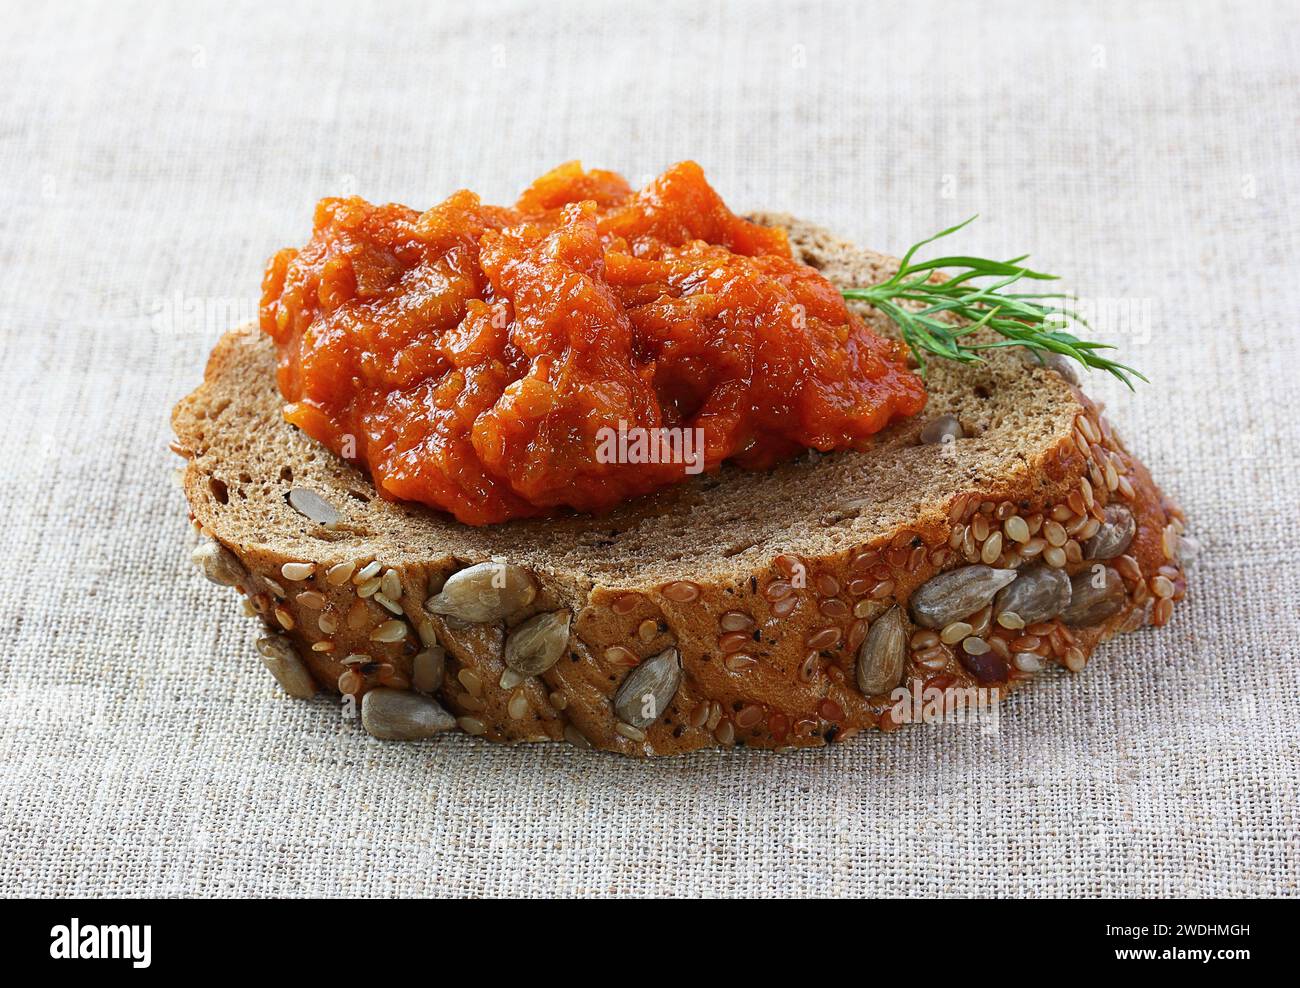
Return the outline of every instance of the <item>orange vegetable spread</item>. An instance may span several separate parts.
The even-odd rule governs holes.
[[[596,513],[727,461],[758,470],[810,448],[826,451],[854,446],[895,419],[920,412],[926,396],[900,345],[873,334],[818,271],[793,259],[784,231],[753,224],[731,213],[694,162],[682,162],[636,193],[616,174],[565,164],[537,180],[512,208],[488,206],[466,190],[422,213],[400,205],[373,205],[357,197],[320,202],[310,243],[274,255],[264,278],[259,324],[279,348],[278,378],[287,420],[335,452],[365,464],[382,496],[426,503],[475,525],[553,512],[564,506]]]

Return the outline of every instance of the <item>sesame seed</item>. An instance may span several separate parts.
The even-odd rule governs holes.
[[[326,601],[323,595],[314,591],[303,591],[298,594],[295,599],[301,605],[313,610],[321,610],[325,605]]]
[[[797,571],[804,568],[802,561],[797,555],[786,553],[778,555],[773,561],[773,564],[788,576],[792,576]]]
[[[1104,470],[1106,486],[1108,491],[1113,492],[1118,488],[1119,475],[1112,460],[1108,458],[1105,465]]]
[[[993,532],[984,543],[981,552],[981,560],[986,564],[991,565],[997,561],[1001,554],[1003,540],[1003,536],[1001,532]]]
[[[706,700],[696,705],[688,716],[687,723],[694,728],[702,728],[708,719],[709,709],[709,704]]]
[[[723,613],[719,620],[719,628],[724,631],[745,631],[750,630],[756,625],[753,619],[749,614],[736,610]]]
[[[997,622],[1001,627],[1012,630],[1024,629],[1024,621],[1015,611],[1004,611],[997,617]]]
[[[511,697],[507,705],[507,713],[511,719],[522,719],[528,709],[528,704],[526,696],[522,690],[517,690]]]
[[[325,576],[326,582],[333,586],[340,586],[348,581],[355,569],[355,561],[346,561],[335,565],[329,568],[326,572]]]
[[[934,631],[927,629],[917,631],[911,637],[909,643],[913,649],[923,649],[932,647],[939,642],[939,637]]]
[[[1101,436],[1095,424],[1085,415],[1081,415],[1076,418],[1076,423],[1079,429],[1091,444],[1100,442]]]
[[[752,640],[748,633],[740,631],[723,634],[718,640],[718,646],[723,653],[732,653],[740,651],[748,645]]]
[[[1063,546],[1068,539],[1068,535],[1064,527],[1054,519],[1045,523],[1043,529],[1043,533],[1047,541],[1051,546],[1056,547]]]
[[[1030,538],[1030,532],[1028,524],[1018,515],[1012,515],[1005,520],[1004,528],[1007,538],[1022,544],[1028,542]]]
[[[972,628],[970,624],[963,621],[957,621],[949,624],[943,628],[940,634],[940,640],[946,644],[954,644],[971,634]]]
[[[361,676],[356,672],[349,668],[342,673],[339,678],[337,684],[340,693],[345,694],[355,694],[361,687],[363,681]]]
[[[743,653],[736,653],[727,656],[723,663],[729,671],[736,672],[744,671],[756,665],[756,660],[750,655]]]
[[[394,601],[400,599],[402,595],[402,585],[398,572],[394,569],[389,568],[384,574],[381,581],[381,589],[384,595],[389,599]]]
[[[470,669],[461,669],[457,675],[457,679],[470,695],[476,697],[481,697],[483,692],[483,686],[482,681],[476,672]]]
[[[303,562],[287,562],[282,565],[281,572],[285,579],[292,581],[302,581],[311,577],[314,573],[314,564]]]
[[[369,637],[372,641],[390,643],[400,641],[407,636],[407,625],[401,620],[389,620],[380,624],[369,633]]]
[[[527,677],[523,674],[513,669],[505,668],[499,681],[500,688],[510,690],[524,682]]]
[[[798,598],[792,595],[779,600],[772,604],[770,608],[772,615],[779,618],[783,618],[789,616],[796,608],[798,604]]]
[[[850,614],[850,608],[845,602],[837,598],[824,599],[818,608],[824,616],[833,620],[841,620],[847,618]]]
[[[941,669],[947,666],[950,656],[948,651],[940,645],[922,650],[913,656],[916,663],[928,669]]]
[[[355,585],[359,585],[369,580],[378,575],[383,565],[377,560],[372,560],[352,576],[352,581]]]
[[[806,647],[816,650],[830,647],[839,642],[842,632],[838,627],[828,626],[812,632],[805,640]]]
[[[403,610],[401,606],[382,592],[373,594],[372,599],[388,610],[392,613],[398,615],[403,615]]]
[[[643,742],[647,739],[644,732],[632,725],[620,721],[615,723],[615,731],[622,736],[634,742]]]
[[[633,652],[622,646],[615,645],[606,648],[602,654],[605,661],[613,665],[623,667],[632,667],[638,665],[640,660]]]
[[[1176,558],[1178,550],[1179,535],[1173,523],[1165,526],[1162,532],[1162,550],[1165,558],[1170,559]]]
[[[762,593],[763,597],[770,602],[776,602],[785,599],[792,593],[793,587],[789,582],[780,580],[774,580],[767,584]]]
[[[1023,672],[1034,673],[1042,670],[1042,664],[1040,658],[1031,652],[1020,652],[1015,655],[1012,661],[1016,668]]]
[[[695,584],[688,581],[675,581],[664,586],[661,591],[665,598],[676,603],[689,603],[695,601],[700,595],[700,588]]]
[[[872,589],[869,595],[872,600],[878,601],[887,597],[892,594],[895,588],[895,584],[893,580],[883,580]]]

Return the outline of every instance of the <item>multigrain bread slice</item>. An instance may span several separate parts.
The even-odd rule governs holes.
[[[362,722],[378,737],[424,737],[451,726],[500,742],[562,740],[638,756],[673,754],[714,745],[805,746],[843,740],[866,728],[892,729],[915,717],[910,695],[954,697],[971,686],[1006,692],[1053,664],[1080,671],[1098,643],[1118,632],[1165,622],[1186,588],[1181,567],[1184,519],[1070,378],[1008,351],[993,351],[984,365],[931,364],[926,412],[881,434],[868,451],[806,456],[765,473],[726,468],[596,517],[574,515],[473,528],[430,510],[380,499],[366,476],[282,421],[272,343],[251,326],[228,332],[211,355],[202,386],[175,407],[173,418],[194,525],[209,540],[194,553],[208,576],[247,595],[246,610],[271,630],[258,649],[288,691],[307,696],[319,685],[361,700]],[[840,287],[878,283],[896,262],[787,216],[761,215],[756,220],[786,227],[796,254]],[[922,428],[945,414],[955,417],[963,435],[953,441],[923,442]],[[890,321],[865,307],[861,312],[879,333],[894,335]],[[992,605],[990,587],[1016,579]],[[476,564],[442,594],[449,577]],[[1025,622],[1012,607],[1044,616]]]

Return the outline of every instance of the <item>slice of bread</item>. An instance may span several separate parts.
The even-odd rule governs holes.
[[[765,473],[726,468],[596,517],[574,515],[475,528],[425,509],[380,499],[365,475],[282,421],[272,342],[250,326],[227,333],[210,357],[203,384],[173,410],[178,452],[188,460],[182,481],[196,527],[210,540],[194,554],[208,576],[247,595],[246,609],[273,630],[259,645],[265,662],[292,694],[311,694],[313,681],[361,700],[362,721],[378,737],[425,737],[455,720],[463,731],[502,742],[560,740],[642,756],[677,753],[712,745],[803,746],[844,739],[865,728],[892,729],[913,716],[895,687],[953,692],[980,685],[1006,691],[1052,663],[1080,671],[1097,644],[1114,633],[1165,622],[1186,588],[1178,558],[1184,520],[1072,380],[1013,351],[997,350],[981,365],[931,362],[927,411],[882,433],[867,451],[808,455]],[[840,287],[878,283],[896,262],[789,217],[764,215],[757,220],[787,227],[796,254]],[[1072,578],[1070,610],[1020,627],[1010,605],[1054,615],[1062,609],[1053,568]],[[986,563],[1023,574],[995,607],[1007,628],[985,606],[999,577],[969,567]],[[956,417],[965,436],[950,442],[922,442],[923,427],[944,414]],[[492,560],[504,565],[467,572],[430,606],[453,573]],[[876,331],[893,335],[889,320],[864,308]],[[513,635],[524,622],[544,612],[558,616]],[[489,576],[508,577],[504,591],[492,587]]]

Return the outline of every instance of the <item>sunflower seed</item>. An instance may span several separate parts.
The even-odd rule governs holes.
[[[361,716],[363,727],[374,737],[386,740],[413,740],[427,738],[455,726],[456,719],[431,698],[409,691],[380,687],[368,691],[363,697]]]
[[[1061,620],[1069,626],[1089,626],[1097,624],[1116,614],[1124,607],[1126,600],[1126,590],[1123,580],[1115,569],[1098,563],[1076,574],[1072,579],[1072,600],[1069,607],[1060,614]]]
[[[329,527],[336,525],[342,517],[336,508],[313,490],[296,486],[290,490],[286,496],[287,503],[298,513],[319,524]]]
[[[995,616],[1005,613],[1013,613],[1023,622],[1021,626],[1042,622],[1054,617],[1068,607],[1071,601],[1071,581],[1063,571],[1039,564],[1021,570],[1016,580],[997,594],[994,607]]]
[[[1105,520],[1094,535],[1085,542],[1083,555],[1085,559],[1110,559],[1115,558],[1126,552],[1136,533],[1136,522],[1132,513],[1127,507],[1117,504],[1110,504],[1104,510]]]
[[[236,586],[245,581],[247,577],[246,571],[233,552],[214,540],[208,540],[191,551],[191,559],[200,569],[204,577],[211,582],[224,586]]]
[[[571,613],[566,610],[537,614],[511,630],[505,644],[504,659],[507,666],[522,674],[530,676],[540,674],[553,666],[563,653],[568,642]]]
[[[920,441],[925,444],[937,444],[942,445],[965,437],[965,433],[957,418],[951,415],[942,415],[928,421],[919,434]]]
[[[615,711],[620,720],[640,729],[646,729],[665,711],[675,695],[680,684],[682,673],[679,654],[676,648],[670,648],[642,662],[627,676],[614,697]]]
[[[910,604],[916,622],[928,628],[941,628],[988,605],[998,591],[1016,579],[1017,571],[1009,569],[995,569],[986,565],[976,564],[938,574],[930,579],[913,593]]]
[[[446,652],[441,646],[433,645],[416,654],[412,661],[412,681],[415,689],[425,693],[432,693],[441,688],[444,679]]]
[[[434,613],[474,623],[498,621],[530,604],[536,595],[537,589],[532,577],[526,569],[510,564],[491,561],[466,567],[449,577],[440,593],[429,599],[427,608]]]
[[[907,648],[907,623],[899,606],[895,605],[873,622],[859,651],[856,674],[859,690],[866,696],[874,696],[884,693],[898,685],[903,672]]]
[[[317,687],[307,668],[300,658],[290,639],[284,635],[275,634],[260,639],[255,643],[264,664],[287,694],[300,699],[308,699],[315,695]]]

